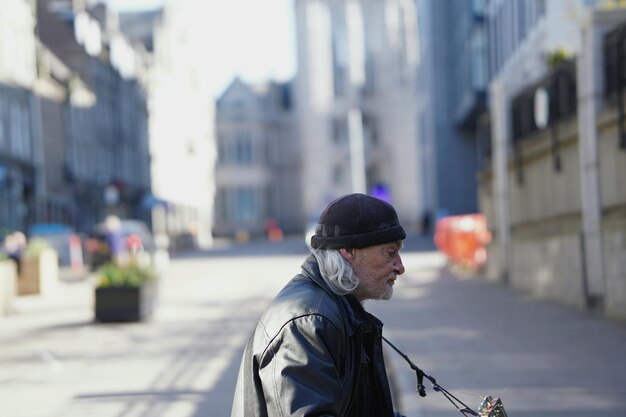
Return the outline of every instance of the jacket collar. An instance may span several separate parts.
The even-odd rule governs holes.
[[[338,295],[333,292],[321,275],[318,262],[314,255],[310,254],[306,259],[302,265],[302,274],[324,290],[346,314],[349,335],[352,336],[357,329],[363,326],[364,319],[372,317],[377,324],[383,325],[379,320],[364,310],[360,302],[352,295]]]

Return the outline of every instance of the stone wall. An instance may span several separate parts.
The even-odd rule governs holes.
[[[513,231],[511,247],[512,252],[509,284],[514,288],[527,292],[537,297],[554,300],[575,307],[583,308],[585,304],[584,271],[579,228],[580,218],[559,218],[551,221],[542,221],[531,227],[526,227]]]
[[[602,232],[603,252],[606,289],[605,294],[605,312],[609,317],[626,319],[626,211],[621,211],[621,213],[610,214],[604,219]]]
[[[511,235],[510,260],[507,281],[510,286],[538,297],[545,298],[582,309],[588,305],[582,239],[581,182],[577,119],[573,117],[559,123],[555,131],[548,129],[523,140],[510,155],[508,185]],[[607,316],[626,320],[626,176],[626,149],[619,148],[616,109],[608,105],[598,116],[599,181],[602,209],[602,230],[604,277],[604,310]],[[481,210],[486,216],[494,238],[488,249],[488,260],[485,273],[488,280],[504,280],[499,274],[503,260],[499,247],[492,173],[488,170],[479,175],[479,199]],[[560,169],[555,168],[555,158],[558,154]],[[555,137],[558,144],[555,151]]]
[[[497,226],[494,196],[493,195],[493,177],[490,171],[484,171],[478,175],[478,199],[479,211],[485,215],[487,223],[487,229],[491,232],[492,236],[491,242],[487,246],[487,261],[483,272],[485,277],[491,281],[502,281],[503,278],[500,273],[501,269],[501,259],[499,247],[499,235]]]
[[[580,172],[578,145],[576,134],[576,120],[572,119],[565,123],[560,124],[558,130],[553,133],[549,130],[525,140],[521,143],[519,156],[512,155],[509,167],[509,177],[510,219],[512,228],[516,229],[525,224],[539,222],[579,213],[581,209]],[[553,134],[558,136],[558,152],[553,152],[551,143]],[[556,170],[554,166],[556,157],[560,158],[560,170]],[[521,170],[522,182],[518,180]]]
[[[511,231],[511,250],[507,281],[512,287],[539,297],[550,299],[574,306],[583,307],[585,302],[584,275],[582,262],[580,209],[581,203],[578,144],[576,133],[577,126],[576,119],[572,118],[559,124],[555,131],[547,130],[523,140],[511,155],[509,162],[509,175],[508,182]],[[479,198],[481,210],[486,216],[494,238],[488,248],[488,260],[485,273],[488,280],[504,280],[498,275],[502,269],[503,257],[499,249],[497,222],[492,189],[492,176],[486,171],[480,176]],[[555,152],[554,137],[559,141]],[[555,168],[558,157],[559,169]]]
[[[605,294],[604,305],[607,316],[615,318],[626,319],[626,150],[619,147],[619,138],[617,113],[614,108],[609,108],[600,115],[598,122],[598,134],[599,140],[598,147],[600,158],[600,187],[602,207],[602,242],[605,280]]]

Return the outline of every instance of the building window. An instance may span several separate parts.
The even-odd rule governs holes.
[[[517,23],[515,19],[515,4],[512,2],[506,2],[504,8],[505,6],[505,16],[506,22],[505,27],[510,28],[505,32],[508,39],[508,44],[506,58],[508,59],[512,52],[516,49],[518,44],[518,40],[516,28]]]
[[[233,120],[238,121],[240,121],[244,119],[244,104],[242,100],[238,99],[232,102],[232,116]]]
[[[226,154],[227,147],[225,146],[224,139],[222,135],[219,135],[218,138],[217,142],[218,148],[218,162],[219,164],[223,164],[227,161]]]
[[[242,165],[250,165],[253,161],[253,151],[252,142],[250,136],[246,134],[239,134],[235,140],[235,163]]]
[[[363,128],[364,144],[366,148],[370,147],[374,147],[378,145],[379,141],[376,120],[374,117],[363,113]]]
[[[470,42],[470,57],[469,57],[471,68],[470,72],[472,80],[471,84],[474,90],[483,90],[486,88],[487,80],[486,81],[487,72],[485,58],[486,60],[486,48],[485,31],[484,27],[475,27]]]
[[[24,158],[29,158],[31,149],[30,142],[30,130],[28,113],[25,108],[18,103],[15,103],[11,108],[10,116],[11,148],[13,153],[18,156]]]
[[[252,221],[257,219],[256,213],[257,205],[255,190],[251,187],[247,187],[243,188],[238,188],[235,195],[236,201],[235,213],[236,215],[236,220],[244,222]]]
[[[4,121],[5,117],[6,101],[4,98],[0,97],[0,148],[4,147],[5,143],[5,135],[6,137],[5,129],[5,125]]]
[[[348,144],[348,129],[347,120],[345,116],[343,117],[337,117],[333,118],[332,123],[333,142],[336,144]]]
[[[346,169],[345,164],[339,164],[334,166],[333,171],[333,184],[337,186],[341,185],[344,182],[346,174]]]
[[[489,20],[489,32],[490,54],[489,53],[490,60],[491,78],[495,78],[496,74],[498,73],[499,67],[500,56],[499,51],[499,46],[500,40],[498,35],[499,31],[499,23],[497,17],[497,13],[494,11]]]
[[[498,48],[497,53],[498,61],[497,70],[499,71],[503,66],[505,61],[506,49],[506,32],[504,29],[504,8],[501,4],[498,9],[497,16],[497,25],[496,36]]]
[[[367,52],[365,60],[365,77],[364,94],[372,94],[376,92],[376,82],[375,59],[373,53]]]
[[[31,142],[31,122],[29,109],[23,106],[22,111],[22,117],[21,121],[22,125],[22,130],[24,133],[24,137],[23,146],[24,144],[23,152],[23,156],[30,158],[32,149]]]
[[[346,91],[347,67],[347,39],[344,21],[340,20],[340,15],[337,13],[332,13],[333,26],[332,33],[332,46],[333,68],[333,79],[335,96],[339,97],[344,95]]]
[[[228,193],[226,189],[218,189],[216,196],[216,216],[219,223],[224,222],[222,223],[227,223],[231,220],[230,218],[230,214],[228,198]]]
[[[494,79],[496,72],[495,68],[496,66],[496,60],[495,56],[496,52],[495,43],[495,20],[493,14],[489,14],[486,20],[487,31],[488,53],[489,79]]]
[[[527,19],[526,15],[527,11],[526,10],[527,8],[524,0],[517,0],[517,14],[518,22],[517,20],[518,28],[518,37],[520,42],[523,41],[526,36],[527,30]]]

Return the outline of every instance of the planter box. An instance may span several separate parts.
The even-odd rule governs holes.
[[[6,260],[4,261],[0,261],[0,316],[7,315],[13,313],[13,305],[14,299],[17,294],[17,278],[16,265],[13,260]]]
[[[156,302],[157,292],[157,285],[156,280],[151,280],[138,287],[97,287],[95,291],[95,320],[103,322],[139,321],[151,315]]]
[[[47,249],[36,255],[24,255],[20,261],[21,268],[18,280],[18,295],[39,294],[46,294],[57,286],[59,278],[59,274],[58,257],[56,251],[52,249]]]

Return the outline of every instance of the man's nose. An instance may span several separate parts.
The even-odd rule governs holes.
[[[405,271],[405,269],[403,265],[401,257],[398,255],[396,260],[394,264],[394,269],[397,275],[402,275]]]

